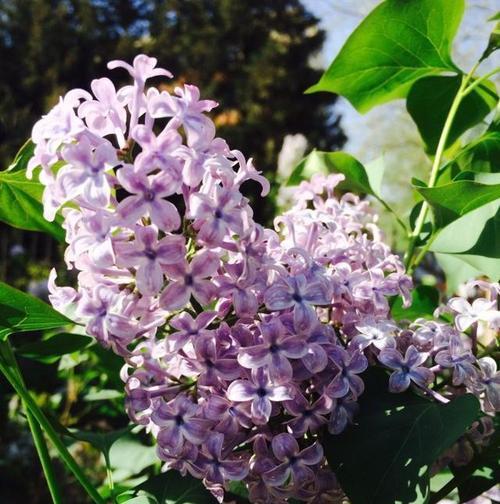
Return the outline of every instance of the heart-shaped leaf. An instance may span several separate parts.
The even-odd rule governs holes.
[[[307,92],[326,91],[339,94],[346,97],[358,111],[364,112],[376,105],[395,99],[405,97],[412,83],[425,76],[440,74],[444,72],[457,70],[451,59],[450,52],[453,39],[461,20],[464,8],[464,0],[386,0],[374,9],[353,32],[331,65],[317,84],[308,89]]]
[[[67,317],[56,311],[50,306],[39,299],[24,293],[0,281],[0,339],[5,339],[8,335],[13,333],[57,328],[73,323]]]
[[[388,380],[385,372],[373,369],[365,375],[366,389],[360,400],[360,411],[353,425],[338,436],[327,436],[323,443],[328,461],[352,504],[383,504],[424,502],[429,493],[429,474],[432,463],[463,434],[479,414],[479,402],[473,395],[459,396],[446,405],[420,397],[410,391],[400,394],[389,393],[387,389]]]

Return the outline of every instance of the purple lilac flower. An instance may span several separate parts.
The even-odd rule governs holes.
[[[368,362],[366,358],[361,352],[357,351],[349,352],[338,346],[334,346],[329,351],[329,356],[332,362],[334,363],[338,370],[335,376],[324,392],[331,398],[340,398],[345,396],[350,393],[356,398],[363,393],[364,387],[363,380],[357,376],[368,368]]]
[[[158,226],[158,228],[164,231],[173,231],[179,228],[180,224],[180,217],[176,208],[171,202],[162,198],[171,195],[176,192],[176,184],[172,178],[162,173],[149,177],[136,171],[132,166],[124,166],[119,171],[117,176],[120,183],[131,195],[121,201],[116,210],[118,216],[122,223],[128,225],[134,224],[145,214],[150,216],[152,223]]]
[[[373,317],[367,317],[367,318],[358,323],[355,324],[355,328],[360,332],[351,341],[351,345],[362,350],[372,345],[378,349],[381,350],[387,347],[394,348],[396,345],[395,334],[397,327],[394,323],[388,320],[380,319],[378,320]]]
[[[317,321],[317,316],[314,310],[314,305],[325,306],[331,304],[331,293],[327,282],[317,281],[309,283],[304,275],[298,275],[294,277],[281,278],[269,287],[266,291],[264,297],[264,301],[267,308],[272,311],[289,309],[293,307],[295,329],[304,332],[314,326]]]
[[[208,251],[204,251],[195,255],[190,264],[184,261],[165,267],[168,277],[172,280],[162,293],[160,300],[160,304],[167,310],[174,310],[182,308],[188,303],[191,295],[203,306],[207,305],[215,294],[214,286],[207,278],[212,276],[218,268],[220,260],[216,254]]]
[[[412,381],[420,387],[426,387],[434,378],[434,373],[422,365],[428,358],[429,354],[425,352],[420,352],[412,345],[407,348],[404,358],[398,350],[391,348],[387,348],[381,351],[378,357],[379,361],[386,366],[394,370],[389,379],[389,389],[393,392],[399,393],[407,389]]]
[[[164,402],[153,412],[151,418],[160,428],[157,438],[159,444],[162,448],[166,449],[175,454],[182,450],[183,443],[187,441],[195,445],[199,445],[205,440],[208,431],[212,425],[212,421],[202,418],[196,418],[200,408],[184,395],[179,395],[168,403]]]
[[[199,337],[209,334],[209,333],[206,329],[208,325],[210,325],[216,316],[216,312],[206,311],[198,315],[195,320],[188,312],[183,312],[170,321],[170,326],[177,330],[177,331],[169,335],[167,340],[168,350],[170,352],[175,352],[182,348],[190,341],[192,342]]]
[[[260,324],[260,329],[262,336],[262,343],[253,346],[240,348],[238,356],[238,361],[243,367],[251,369],[257,369],[266,366],[272,381],[277,384],[288,383],[292,378],[293,372],[291,363],[288,359],[296,359],[304,356],[307,352],[307,348],[298,336],[286,335],[284,326],[277,318],[273,318]]]
[[[247,402],[251,401],[251,415],[254,422],[258,425],[266,424],[271,416],[272,412],[272,402],[279,402],[293,399],[294,392],[290,386],[282,385],[274,385],[270,380],[268,376],[262,368],[252,372],[250,380],[237,380],[231,383],[228,388],[226,394],[227,398],[236,402]]]
[[[341,398],[333,399],[330,408],[331,411],[328,424],[328,431],[332,434],[339,434],[344,431],[348,424],[353,423],[354,417],[360,407],[353,396],[346,396]]]
[[[480,321],[488,323],[493,329],[500,329],[500,311],[496,310],[497,303],[496,299],[490,300],[492,301],[482,298],[478,298],[471,304],[466,300],[462,298],[453,298],[448,301],[448,306],[456,313],[455,318],[455,325],[459,331],[465,331],[472,325]]]
[[[224,435],[220,433],[211,433],[201,449],[196,460],[195,465],[199,467],[203,473],[206,480],[212,483],[223,485],[226,480],[239,481],[245,478],[249,471],[247,463],[240,457],[232,456],[228,458],[223,451]]]
[[[280,464],[263,474],[264,481],[270,486],[277,487],[284,485],[290,480],[297,486],[303,485],[306,482],[314,480],[314,471],[308,466],[315,466],[323,459],[323,450],[320,444],[317,442],[306,448],[301,451],[295,438],[289,434],[285,433],[281,433],[274,437],[272,441],[272,448],[274,455]]]
[[[500,410],[500,374],[497,370],[497,364],[493,358],[489,357],[483,357],[478,360],[478,364],[480,368],[480,374],[477,380],[472,382],[473,389],[478,393],[484,392],[484,399],[486,410],[492,412]]]
[[[136,281],[137,287],[141,293],[151,295],[158,294],[163,285],[164,278],[163,271],[163,267],[183,260],[185,253],[184,237],[176,235],[169,235],[157,241],[157,230],[153,227],[142,227],[138,226],[136,229],[136,238],[134,242],[128,242],[117,245],[119,253],[119,264],[124,266],[136,268]]]
[[[459,335],[456,335],[450,339],[448,348],[437,353],[435,357],[435,362],[445,368],[451,368],[453,372],[452,384],[456,386],[460,385],[475,378],[477,374],[476,368],[472,365],[476,362],[476,360],[470,349],[466,349]]]
[[[298,438],[303,436],[307,431],[314,432],[327,422],[326,416],[330,411],[330,406],[331,400],[322,395],[312,404],[300,393],[296,393],[293,400],[284,403],[286,409],[294,418],[287,422],[288,429],[293,436]]]

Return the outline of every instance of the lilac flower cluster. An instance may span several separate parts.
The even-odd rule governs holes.
[[[43,199],[46,219],[53,219],[58,211],[63,215],[67,244],[65,258],[68,268],[78,270],[78,288],[55,286],[55,271],[50,278],[51,303],[57,310],[73,309],[75,318],[86,325],[86,332],[123,357],[127,412],[134,422],[145,426],[156,436],[159,456],[167,466],[198,477],[221,501],[229,481],[245,480],[252,503],[280,503],[292,498],[318,504],[343,496],[326,462],[318,434],[324,428],[337,435],[355,418],[357,402],[365,387],[360,375],[369,365],[383,365],[391,371],[390,389],[398,393],[412,386],[441,400],[467,389],[480,396],[486,411],[500,409],[498,372],[491,357],[476,358],[478,325],[497,330],[500,324],[496,303],[499,285],[477,283],[489,295],[470,304],[460,297],[449,301],[456,325],[431,319],[399,324],[391,320],[389,298],[400,295],[409,307],[412,284],[399,259],[382,240],[367,202],[350,193],[338,199],[333,194],[343,175],[316,176],[296,189],[294,208],[275,219],[276,230],[266,229],[253,220],[252,208],[239,189],[248,179],[258,182],[265,197],[270,184],[240,152],[227,146],[207,114],[217,103],[202,99],[196,86],[176,87],[172,93],[145,85],[150,78],[171,78],[170,72],[156,67],[156,59],[139,54],[132,65],[113,60],[108,68],[128,71],[134,82],[117,90],[108,77],[92,81],[92,95],[84,90],[72,90],[32,129],[36,151],[29,165],[30,173],[41,165],[40,180],[45,186]],[[437,373],[444,382],[439,394],[430,388]],[[462,333],[473,330],[472,339]]]

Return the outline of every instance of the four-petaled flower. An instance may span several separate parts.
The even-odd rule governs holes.
[[[331,288],[325,278],[325,281],[318,280],[312,281],[308,281],[305,275],[300,274],[293,277],[281,278],[271,285],[266,291],[264,297],[264,301],[267,308],[273,311],[293,308],[294,320],[294,324],[297,331],[304,332],[314,326],[318,319],[314,309],[314,305],[325,306],[331,304]]]
[[[422,365],[427,359],[429,354],[425,352],[419,352],[412,344],[407,348],[404,358],[398,350],[391,348],[387,348],[381,351],[378,357],[379,361],[386,366],[394,370],[389,379],[389,389],[393,392],[397,393],[402,392],[408,388],[412,381],[420,387],[425,388],[434,379],[434,375],[432,371]]]
[[[480,373],[478,379],[473,382],[473,387],[476,392],[484,392],[485,394],[484,400],[487,410],[492,412],[500,410],[500,374],[497,370],[497,364],[493,358],[486,356],[478,360],[478,364],[480,368]]]
[[[465,299],[456,297],[449,300],[448,305],[456,314],[455,319],[455,325],[459,331],[465,331],[472,325],[480,321],[488,323],[492,329],[496,329],[500,328],[500,312],[496,308],[497,304],[496,299],[490,301],[483,298],[479,298],[475,300],[471,304]]]
[[[309,446],[301,451],[296,440],[292,435],[285,433],[281,433],[273,438],[271,444],[274,455],[280,464],[262,475],[263,479],[269,486],[276,487],[284,485],[291,480],[295,486],[299,486],[314,480],[314,471],[308,466],[314,466],[320,463],[323,457],[323,450],[321,445],[317,442]]]
[[[263,425],[267,423],[272,413],[272,402],[279,402],[293,399],[294,393],[293,389],[289,386],[281,385],[276,385],[272,383],[263,368],[251,372],[251,380],[236,380],[230,384],[225,395],[231,400],[237,402],[247,402],[251,401],[251,412],[252,420],[257,424]]]
[[[307,347],[299,337],[292,335],[286,335],[284,325],[277,318],[261,323],[260,328],[263,342],[253,346],[240,348],[238,356],[238,361],[243,367],[254,369],[266,366],[272,381],[277,384],[287,383],[291,380],[293,373],[292,366],[288,358],[296,359],[304,356],[307,352]]]
[[[190,263],[181,260],[178,264],[173,264],[167,267],[166,270],[168,277],[172,280],[163,292],[160,298],[160,302],[161,306],[168,310],[176,310],[184,307],[189,301],[191,295],[203,306],[208,304],[212,298],[215,291],[214,286],[207,278],[213,275],[218,268],[220,260],[216,254],[209,251],[205,251],[196,254]]]
[[[183,260],[185,253],[184,237],[177,235],[168,235],[158,241],[157,238],[157,231],[153,226],[145,227],[138,226],[136,229],[136,238],[134,242],[128,242],[117,244],[117,249],[119,250],[120,264],[124,266],[136,268],[136,281],[137,287],[141,293],[149,295],[155,295],[162,289],[164,278],[163,267],[170,265]]]
[[[363,379],[356,375],[365,371],[368,366],[368,362],[365,356],[358,350],[350,352],[338,346],[329,349],[329,356],[337,368],[338,372],[330,383],[326,388],[325,393],[332,398],[340,398],[345,396],[350,393],[356,398],[363,393],[364,387]]]
[[[176,397],[170,402],[162,402],[158,408],[153,412],[151,418],[160,428],[157,438],[160,446],[174,454],[180,452],[185,441],[198,445],[204,441],[210,428],[213,424],[210,420],[196,417],[200,408],[185,396],[181,394]]]
[[[465,348],[463,343],[459,335],[454,335],[450,340],[448,348],[437,353],[435,357],[436,363],[445,368],[453,368],[453,376],[452,381],[453,385],[457,386],[471,380],[476,377],[477,373],[476,369],[473,364],[476,360],[474,356],[470,350]]]

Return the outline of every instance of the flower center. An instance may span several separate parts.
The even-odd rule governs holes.
[[[153,201],[155,198],[155,194],[154,192],[150,190],[146,190],[144,193],[144,199],[147,201]]]

